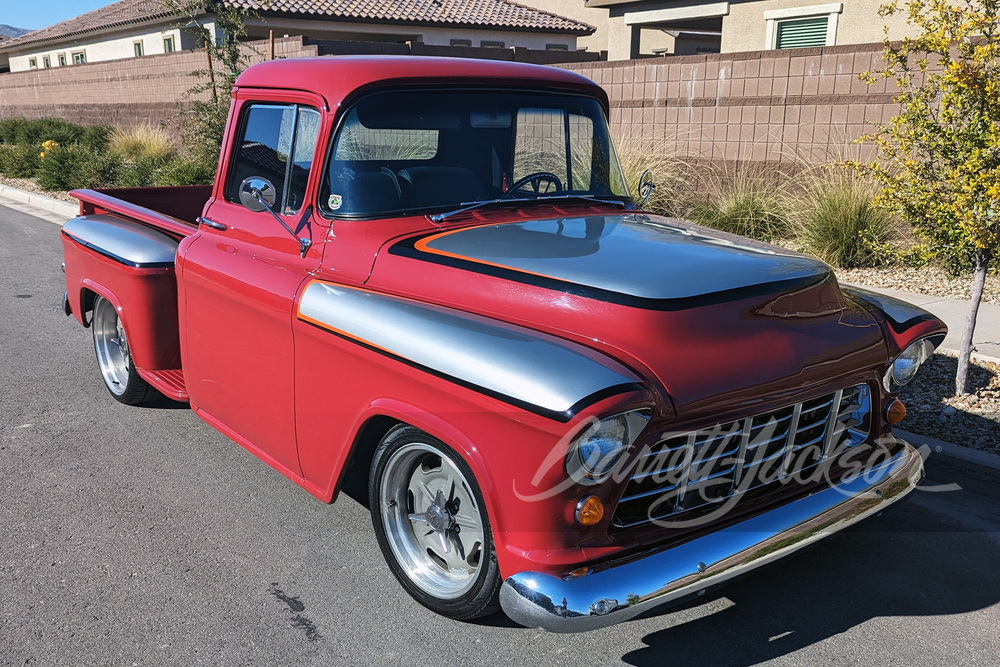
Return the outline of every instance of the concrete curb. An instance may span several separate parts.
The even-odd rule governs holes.
[[[893,430],[898,436],[915,446],[928,445],[934,454],[957,461],[984,467],[1000,471],[1000,455],[990,453],[934,439],[929,437],[898,430]]]
[[[0,196],[15,201],[32,206],[36,208],[60,215],[66,216],[67,220],[79,216],[79,206],[41,195],[24,191],[8,186],[0,185]]]
[[[923,436],[899,430],[894,430],[897,436],[925,452],[925,469],[928,477],[936,482],[957,483],[964,490],[996,500],[1000,500],[1000,456]]]

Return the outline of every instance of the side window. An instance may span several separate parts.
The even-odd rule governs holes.
[[[320,115],[316,109],[288,104],[254,104],[244,111],[239,137],[233,154],[225,196],[227,201],[239,203],[240,184],[248,177],[259,177],[268,180],[275,188],[273,209],[278,213],[293,214],[302,208],[320,125]]]

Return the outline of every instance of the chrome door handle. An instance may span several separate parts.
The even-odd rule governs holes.
[[[225,224],[209,219],[205,217],[198,217],[196,221],[200,224],[203,224],[213,229],[220,231],[225,231],[229,228]]]

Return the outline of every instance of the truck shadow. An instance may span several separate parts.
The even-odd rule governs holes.
[[[786,655],[848,631],[872,619],[882,617],[937,616],[972,612],[1000,602],[1000,544],[995,533],[973,531],[947,521],[941,514],[914,502],[904,502],[891,510],[799,554],[738,581],[710,596],[709,600],[729,599],[731,607],[690,620],[699,604],[655,616],[667,622],[679,616],[674,625],[643,637],[646,647],[623,655],[623,662],[636,666],[671,664],[713,665],[752,664]]]

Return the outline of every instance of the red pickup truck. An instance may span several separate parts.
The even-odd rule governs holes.
[[[685,600],[880,510],[912,489],[923,472],[915,449],[892,437],[891,426],[905,411],[896,394],[945,335],[942,322],[909,304],[840,286],[826,264],[786,250],[643,212],[629,196],[608,131],[609,100],[601,88],[573,72],[520,64],[435,58],[341,57],[266,62],[248,69],[238,80],[214,186],[77,192],[82,213],[63,227],[67,312],[92,331],[101,376],[114,399],[137,406],[159,393],[190,405],[200,417],[326,503],[347,485],[366,489],[376,536],[390,568],[409,594],[433,611],[463,620],[502,610],[522,624],[558,631],[589,630],[625,620],[656,606]]]

